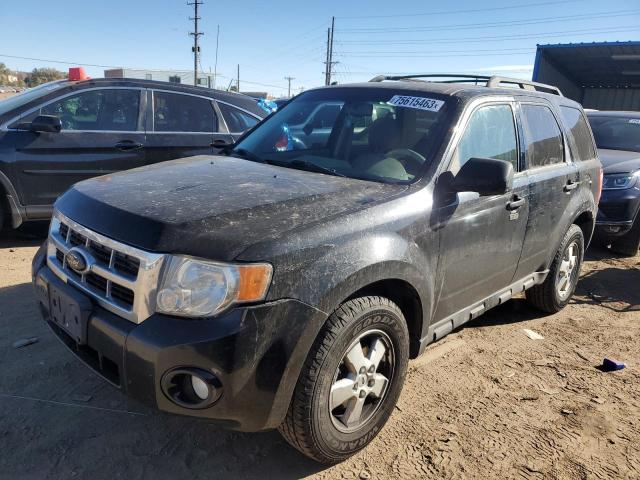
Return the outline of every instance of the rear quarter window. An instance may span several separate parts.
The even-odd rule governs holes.
[[[563,121],[566,127],[570,130],[575,142],[577,160],[584,161],[591,159],[595,157],[595,150],[592,137],[591,132],[583,113],[578,109],[561,105],[560,109]]]

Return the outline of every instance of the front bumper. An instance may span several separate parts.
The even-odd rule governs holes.
[[[630,189],[620,190],[604,190],[600,200],[596,222],[595,235],[602,237],[612,237],[621,236],[625,234],[631,229],[640,209],[640,189],[635,187]]]
[[[166,412],[215,419],[229,428],[246,431],[256,431],[278,427],[286,413],[306,352],[302,346],[312,343],[313,326],[324,313],[299,301],[288,299],[255,306],[233,309],[213,319],[195,320],[155,314],[139,324],[132,323],[94,304],[88,318],[86,345],[80,345],[49,319],[48,289],[51,282],[60,288],[72,288],[60,280],[44,263],[45,255],[41,248],[33,262],[33,279],[42,315],[55,334],[82,360],[95,371],[134,399]],[[201,369],[216,375],[222,386],[222,396],[212,405],[203,409],[186,408],[171,401],[161,388],[161,381],[165,372],[184,367]]]

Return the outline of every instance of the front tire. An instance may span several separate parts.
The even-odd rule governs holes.
[[[573,223],[566,233],[555,255],[546,279],[542,284],[537,285],[526,291],[526,300],[535,307],[549,313],[556,313],[565,307],[569,302],[575,290],[584,256],[584,237],[581,229]]]
[[[328,464],[340,462],[362,449],[380,432],[393,410],[403,385],[409,356],[409,338],[406,321],[398,306],[386,298],[370,296],[357,298],[347,301],[331,315],[315,341],[302,369],[287,415],[279,431],[290,444],[305,455],[319,462]]]

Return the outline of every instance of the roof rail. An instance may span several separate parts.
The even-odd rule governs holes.
[[[563,95],[559,88],[554,86],[537,82],[507,77],[497,76],[492,76],[488,81],[486,86],[491,88],[496,87],[500,87],[502,83],[516,85],[520,88],[527,90],[531,90],[563,96]]]
[[[426,81],[441,83],[472,83],[476,85],[482,85],[491,88],[500,88],[505,84],[514,85],[521,89],[533,91],[538,91],[563,96],[559,88],[551,85],[521,79],[499,76],[472,75],[466,74],[446,74],[420,74],[396,76],[391,76],[379,75],[368,81],[373,82],[381,82],[386,80],[397,81],[417,81],[421,79],[441,79],[439,80],[428,80]]]

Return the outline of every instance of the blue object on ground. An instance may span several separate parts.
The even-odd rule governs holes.
[[[606,357],[603,361],[602,366],[603,370],[608,371],[612,371],[624,369],[626,365],[622,362],[615,360],[607,358]]]

